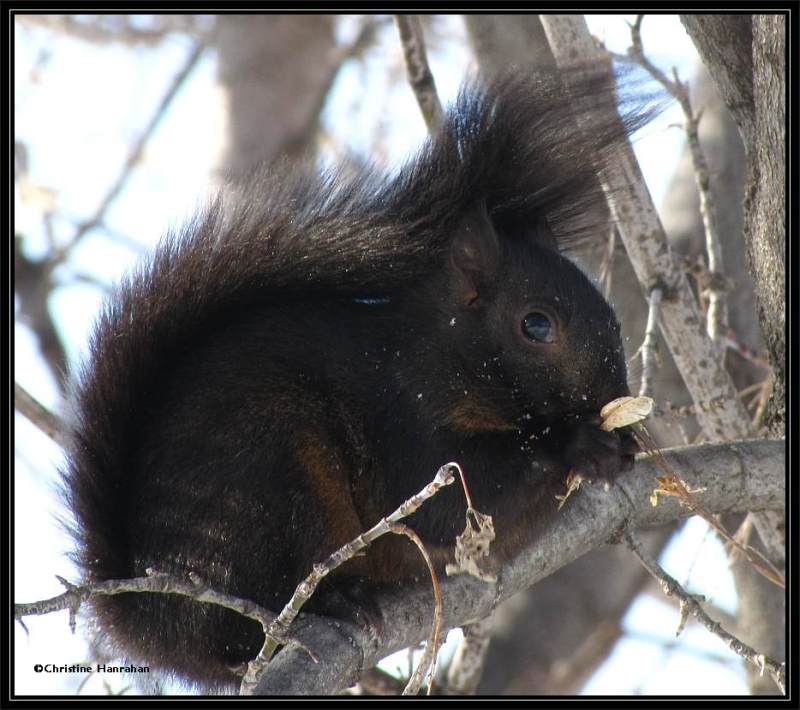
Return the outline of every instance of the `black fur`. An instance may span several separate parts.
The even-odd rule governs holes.
[[[576,100],[610,92],[603,80],[587,80],[568,90],[551,75],[501,79],[487,87],[467,86],[441,126],[411,161],[390,177],[368,168],[356,174],[266,171],[243,188],[231,188],[178,233],[166,236],[151,259],[122,282],[100,315],[74,397],[73,441],[65,473],[66,494],[76,519],[77,558],[89,581],[140,576],[148,567],[177,575],[193,570],[215,587],[279,610],[310,566],[420,489],[446,460],[460,460],[468,474],[477,508],[493,512],[510,555],[524,528],[534,530],[554,506],[552,492],[570,465],[611,478],[631,461],[628,442],[595,429],[596,413],[607,400],[628,392],[618,326],[612,310],[582,273],[557,251],[592,232],[584,217],[598,198],[594,171],[645,117],[636,113],[621,122],[591,112],[580,133],[575,130]],[[230,667],[252,658],[262,640],[259,626],[223,609],[165,595],[127,594],[96,599],[92,608],[118,652],[210,687],[236,682]],[[464,523],[463,497],[452,487],[414,517],[413,525],[432,546],[449,544]],[[530,347],[508,329],[528,307],[554,314],[560,340],[555,348]],[[352,575],[376,575],[374,584],[408,581],[406,568],[379,572],[395,560],[378,546]]]

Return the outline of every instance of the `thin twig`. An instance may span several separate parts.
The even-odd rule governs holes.
[[[689,614],[693,616],[712,633],[719,637],[729,648],[748,662],[758,668],[762,674],[766,671],[775,682],[782,693],[785,693],[785,664],[759,653],[725,630],[704,611],[700,603],[702,596],[690,594],[653,559],[643,546],[641,541],[627,528],[624,534],[627,545],[651,575],[659,581],[665,594],[669,596],[675,596],[680,599],[681,619],[676,635],[679,635]]]
[[[657,339],[657,331],[660,305],[663,293],[661,288],[653,288],[650,293],[648,315],[644,340],[641,347],[642,372],[639,396],[652,397],[652,382],[655,369]]]
[[[364,17],[355,38],[351,42],[337,50],[337,57],[330,65],[330,69],[321,89],[317,94],[315,105],[308,115],[312,116],[308,130],[304,131],[303,135],[311,136],[322,131],[320,124],[320,119],[324,108],[328,102],[336,79],[340,74],[343,66],[348,60],[357,58],[362,55],[369,46],[374,43],[377,33],[390,18],[383,16],[369,15]]]
[[[693,279],[697,286],[701,307],[704,313],[708,316],[708,284],[715,278],[706,265],[702,254],[698,254],[693,257],[688,256],[682,257],[681,264],[686,273]],[[721,335],[721,343],[726,349],[731,350],[744,359],[761,368],[769,370],[771,367],[768,356],[765,352],[758,352],[741,342],[733,328],[729,327],[726,332]]]
[[[364,549],[376,539],[391,531],[391,525],[416,511],[422,504],[433,496],[443,487],[454,481],[453,470],[461,471],[457,463],[449,463],[440,468],[433,481],[388,516],[329,556],[323,563],[314,565],[312,572],[297,587],[292,597],[266,631],[266,639],[257,657],[249,663],[240,691],[241,695],[252,695],[260,678],[278,646],[288,642],[288,628],[323,578]]]
[[[189,597],[197,601],[215,604],[230,609],[259,622],[266,629],[275,617],[274,613],[267,610],[253,602],[217,591],[207,586],[197,575],[189,574],[188,579],[147,569],[145,577],[117,580],[109,580],[101,582],[81,585],[75,585],[60,577],[56,577],[66,588],[65,592],[53,598],[27,603],[15,604],[14,611],[15,619],[31,615],[42,615],[65,609],[70,610],[70,625],[74,633],[75,623],[75,616],[82,603],[94,596],[103,595],[107,596],[131,592],[153,592],[175,594]]]
[[[616,237],[617,233],[616,228],[612,226],[609,230],[606,246],[600,266],[598,280],[600,288],[605,298],[609,300],[612,284],[614,254],[616,247]]]
[[[493,626],[493,616],[491,615],[481,620],[462,627],[464,637],[458,648],[448,669],[447,682],[447,695],[474,695],[482,676],[491,639],[491,634]]]
[[[437,574],[429,554],[422,541],[410,527],[394,522],[390,527],[391,532],[408,537],[418,548],[428,567],[431,579],[435,602],[434,611],[434,617],[429,637],[422,657],[403,691],[403,695],[414,695],[418,694],[425,671],[427,670],[427,695],[431,694],[436,666],[436,662],[441,642],[442,596]]]
[[[403,49],[408,80],[417,100],[426,125],[430,131],[440,124],[443,116],[443,111],[436,88],[434,79],[428,63],[421,23],[418,15],[395,15],[394,17]]]
[[[63,420],[45,407],[34,398],[19,384],[15,382],[15,396],[14,403],[15,409],[26,417],[41,431],[59,446],[63,448],[67,445]]]
[[[739,396],[744,399],[744,398],[753,396],[760,393],[763,387],[764,387],[765,381],[761,381],[747,386],[738,392]]]
[[[197,575],[190,572],[187,579],[147,569],[147,577],[107,581],[77,586],[58,576],[58,580],[67,588],[65,592],[55,597],[28,603],[15,604],[15,618],[20,619],[25,616],[46,614],[65,609],[70,611],[69,624],[74,633],[76,614],[83,602],[96,595],[112,595],[130,592],[157,592],[183,595],[200,602],[211,603],[230,609],[259,622],[262,626],[266,640],[256,659],[250,662],[241,686],[241,694],[252,694],[267,664],[278,645],[299,641],[288,638],[288,627],[324,577],[379,537],[389,532],[407,536],[418,546],[431,572],[435,601],[434,621],[428,646],[434,658],[440,644],[442,607],[441,589],[431,559],[418,536],[406,526],[397,525],[398,521],[410,515],[443,487],[454,481],[453,470],[461,472],[459,464],[449,463],[440,468],[433,481],[372,528],[335,552],[323,564],[315,565],[313,571],[297,588],[290,601],[278,616],[252,601],[219,592],[207,586]],[[430,664],[429,689],[435,666]],[[310,650],[303,647],[316,661]]]
[[[722,247],[717,220],[716,197],[711,185],[711,176],[707,161],[699,139],[698,126],[702,114],[695,114],[692,107],[687,83],[682,83],[675,68],[672,81],[645,56],[641,35],[641,27],[643,16],[639,15],[631,28],[632,46],[628,49],[630,57],[648,71],[679,102],[685,118],[684,128],[693,165],[700,203],[700,211],[703,223],[709,264],[709,278],[704,286],[709,299],[709,307],[707,313],[707,332],[722,354],[724,352],[722,339],[727,332],[728,325],[727,300],[726,296],[727,284],[724,274]]]
[[[737,337],[733,329],[729,329],[727,333],[722,339],[726,347],[734,352],[742,358],[761,368],[767,369],[771,369],[768,357],[765,353],[759,353],[740,341]]]

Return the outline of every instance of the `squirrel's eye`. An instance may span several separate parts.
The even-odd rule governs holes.
[[[526,315],[522,321],[522,330],[526,337],[535,342],[544,343],[550,343],[554,341],[555,337],[555,328],[549,317],[539,312],[533,312]]]

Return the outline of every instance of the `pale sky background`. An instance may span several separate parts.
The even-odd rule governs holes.
[[[90,44],[45,31],[16,28],[15,101],[16,139],[28,146],[31,184],[52,191],[59,209],[53,225],[57,239],[68,241],[77,223],[91,215],[120,170],[131,147],[190,50],[190,42],[176,34],[155,48]],[[93,280],[110,284],[152,247],[164,230],[190,214],[214,186],[210,172],[225,136],[225,115],[215,80],[215,55],[209,50],[186,83],[148,145],[143,160],[106,216],[106,226],[126,239],[111,239],[100,229],[89,235],[58,273],[68,285],[55,291],[51,305],[72,363],[80,357],[104,292]],[[742,662],[717,639],[692,622],[676,641],[677,611],[660,598],[643,595],[625,617],[626,635],[583,691],[596,694],[745,694]],[[15,415],[15,602],[51,597],[63,591],[54,574],[77,580],[76,570],[66,557],[71,545],[54,518],[66,514],[54,492],[61,455],[57,447],[22,416]],[[365,63],[351,62],[341,71],[322,121],[328,131],[351,149],[369,154],[378,121],[386,131],[385,159],[395,165],[423,141],[425,128],[408,86],[386,87],[387,63],[395,61],[400,50],[390,25],[378,46],[369,51]],[[66,611],[46,616],[26,618],[28,634],[15,624],[15,691],[19,694],[74,694],[82,678],[79,674],[35,674],[34,663],[70,664],[87,660],[82,634],[70,635]],[[701,520],[694,519],[664,553],[662,563],[673,576],[733,614],[737,600],[722,548]],[[668,125],[681,122],[676,106],[644,130],[635,147],[657,205],[680,157],[682,131]],[[696,53],[676,16],[647,17],[643,27],[644,43],[651,58],[667,71],[677,65],[683,79],[692,75]],[[46,406],[58,409],[58,392],[25,324],[15,323],[15,378]],[[447,41],[429,57],[442,100],[452,99],[470,59],[465,38]],[[17,189],[16,230],[29,235],[24,247],[32,257],[46,248],[40,211],[20,201]],[[630,41],[626,23],[634,16],[590,16],[590,29],[616,51],[624,51]],[[84,686],[84,693],[104,693],[102,679],[95,676]],[[456,39],[464,32],[455,16],[447,24]],[[107,679],[115,690],[125,686],[117,677]],[[387,661],[405,668],[405,655]],[[70,282],[76,273],[91,278],[83,282]],[[347,22],[340,32],[344,38],[354,25]]]

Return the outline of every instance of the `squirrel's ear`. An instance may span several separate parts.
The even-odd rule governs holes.
[[[460,224],[451,243],[450,252],[450,265],[454,276],[453,281],[457,300],[464,305],[471,306],[477,304],[488,284],[493,282],[498,267],[500,250],[498,236],[484,208],[467,216]]]

